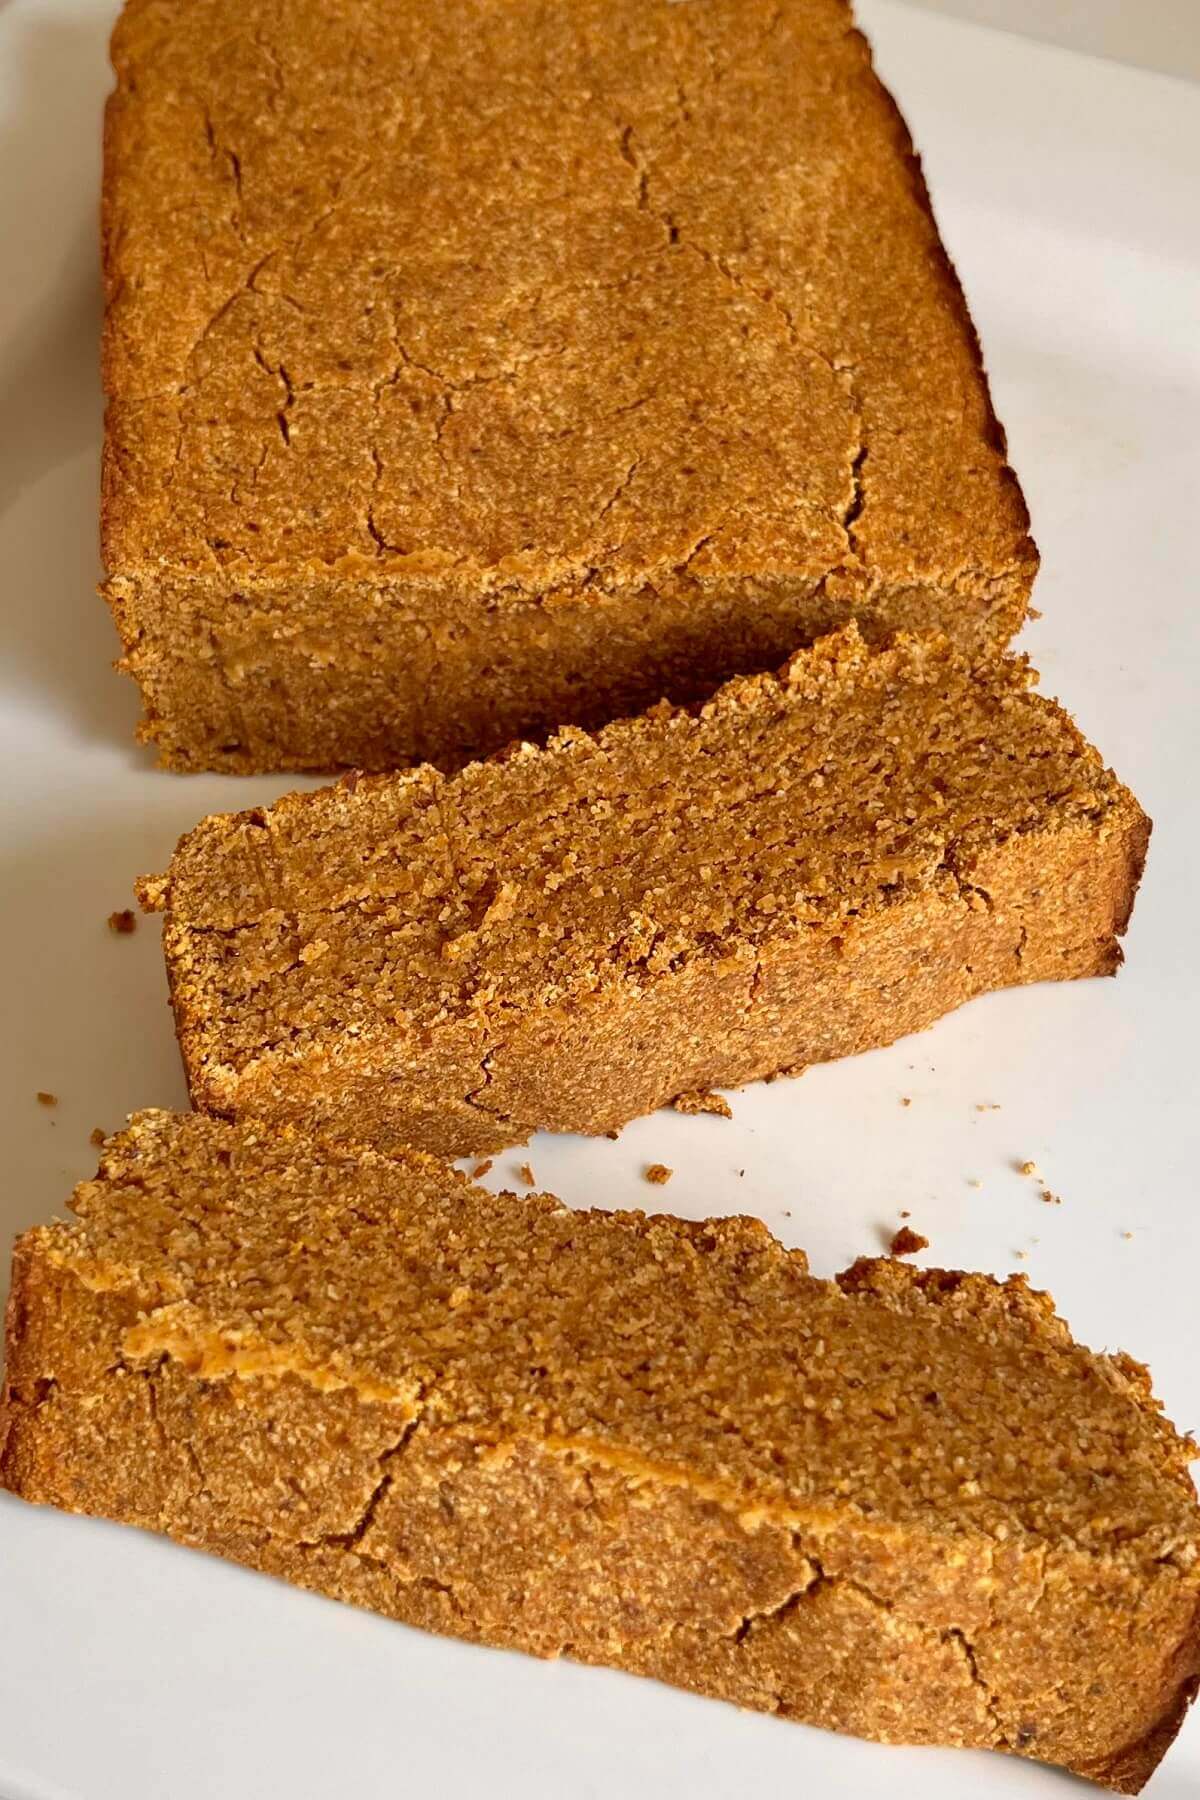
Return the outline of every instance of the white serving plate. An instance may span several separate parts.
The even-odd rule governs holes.
[[[659,1114],[611,1141],[543,1140],[498,1160],[490,1180],[511,1183],[519,1161],[572,1203],[756,1212],[826,1273],[881,1245],[906,1207],[933,1244],[926,1260],[1029,1275],[1052,1290],[1081,1338],[1148,1359],[1171,1417],[1200,1426],[1197,1015],[1196,895],[1200,890],[1200,618],[1195,575],[1200,462],[1200,88],[878,0],[861,9],[926,160],[940,222],[966,285],[1045,559],[1027,648],[1157,820],[1148,872],[1120,978],[985,999],[898,1047],[735,1096],[735,1122]],[[120,1528],[33,1509],[0,1496],[0,1795],[5,1800],[222,1800],[419,1794],[713,1800],[750,1791],[892,1800],[1063,1794],[1062,1777],[1007,1758],[875,1747],[735,1711],[624,1676],[440,1642]],[[161,775],[131,743],[135,694],[107,670],[115,642],[94,586],[99,423],[95,217],[110,0],[0,0],[0,855],[3,859],[0,1256],[13,1232],[60,1209],[73,1182],[95,1167],[88,1133],[139,1106],[185,1104],[153,923],[117,938],[105,926],[139,872],[163,867],[177,836],[205,812],[271,799],[288,781]],[[1193,1715],[1154,1784],[1156,1800],[1200,1794],[1200,1713]],[[1047,1207],[1014,1164],[1034,1158],[1063,1203]],[[665,1193],[641,1180],[652,1159],[676,1170]]]

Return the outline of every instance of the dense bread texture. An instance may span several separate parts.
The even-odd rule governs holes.
[[[346,782],[256,811],[209,818],[181,842],[167,876],[143,883],[145,903],[165,907],[164,945],[180,1042],[195,1105],[228,1116],[261,1116],[377,1144],[412,1143],[443,1154],[493,1150],[543,1128],[603,1133],[681,1094],[744,1081],[891,1042],[980,992],[1011,984],[1113,972],[1142,864],[1149,822],[1060,708],[1031,691],[1025,663],[1006,657],[972,667],[941,641],[912,640],[871,653],[851,630],[798,654],[781,675],[738,678],[696,712],[660,707],[590,736],[577,729],[448,778],[429,769]]]
[[[832,1282],[816,1279],[757,1222],[572,1212],[547,1195],[491,1195],[421,1152],[388,1156],[205,1119],[147,1112],[106,1146],[98,1177],[76,1192],[77,1222],[34,1230],[17,1243],[10,1315],[0,1480],[25,1498],[136,1523],[410,1623],[479,1641],[623,1667],[766,1711],[882,1740],[992,1747],[1060,1764],[1120,1791],[1136,1792],[1176,1732],[1200,1668],[1200,1514],[1186,1465],[1196,1448],[1162,1419],[1143,1367],[1077,1347],[1048,1299],[1025,1284],[866,1260]]]
[[[174,769],[389,768],[418,758],[458,761],[567,722],[595,724],[668,696],[693,700],[733,673],[765,668],[853,615],[868,634],[935,626],[967,645],[1003,645],[1022,621],[1036,560],[960,289],[941,246],[909,138],[842,0],[342,0],[129,0],[113,40],[117,85],[107,113],[104,198],[106,443],[102,508],[107,594],[145,703],[143,733]]]

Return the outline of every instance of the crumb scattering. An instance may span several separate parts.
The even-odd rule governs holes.
[[[55,1107],[58,1103],[58,1096],[53,1092],[39,1090],[36,1094],[36,1099],[39,1104],[45,1107]]]
[[[1044,1185],[1041,1190],[1041,1198],[1044,1203],[1049,1204],[1057,1205],[1061,1204],[1061,1197]]]
[[[907,1226],[902,1226],[893,1236],[890,1246],[891,1256],[898,1257],[912,1255],[929,1247],[929,1239]]]
[[[474,1180],[480,1180],[490,1171],[493,1166],[493,1159],[487,1158],[477,1163],[473,1168],[471,1173]]]
[[[110,914],[107,921],[110,930],[114,933],[120,935],[127,935],[133,933],[137,926],[137,919],[134,911],[128,908],[115,911]]]
[[[107,1139],[107,1134],[103,1127],[96,1126],[91,1132],[89,1138],[89,1142],[93,1147],[98,1148],[102,1147]]]
[[[727,1100],[720,1094],[705,1090],[691,1090],[677,1096],[672,1103],[673,1109],[681,1113],[690,1115],[709,1114],[729,1119],[733,1117],[732,1110]]]
[[[520,1178],[526,1186],[533,1188],[536,1184],[536,1180],[534,1172],[530,1163],[526,1162],[519,1165],[517,1172]]]
[[[672,1168],[660,1163],[652,1163],[644,1169],[644,1179],[648,1182],[655,1185],[664,1185],[670,1180],[674,1172]]]

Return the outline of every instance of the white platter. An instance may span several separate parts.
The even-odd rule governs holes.
[[[545,1140],[498,1160],[491,1181],[511,1183],[518,1161],[573,1203],[756,1212],[825,1273],[880,1245],[905,1207],[933,1242],[927,1261],[1031,1273],[1088,1342],[1148,1359],[1172,1418],[1200,1426],[1198,975],[1196,903],[1200,887],[1200,628],[1195,549],[1200,501],[1200,88],[879,0],[863,0],[862,13],[927,162],[937,213],[969,294],[1045,561],[1036,597],[1045,617],[1025,634],[1049,691],[1061,694],[1156,818],[1156,833],[1120,979],[991,997],[893,1049],[734,1097],[735,1122],[659,1114],[611,1141]],[[223,1800],[419,1794],[713,1799],[752,1792],[922,1800],[1063,1794],[1061,1777],[1010,1759],[874,1747],[748,1715],[620,1676],[438,1642],[119,1528],[57,1516],[0,1497],[0,1795],[5,1800]],[[13,1232],[52,1213],[95,1163],[88,1134],[138,1106],[185,1104],[153,924],[117,938],[104,921],[201,813],[273,798],[286,781],[167,777],[131,744],[136,697],[108,668],[115,643],[94,586],[97,447],[95,214],[109,0],[0,0],[0,979],[1,1257]],[[1154,1781],[1156,1800],[1200,1794],[1200,1711]],[[1063,1204],[1051,1208],[1014,1165],[1037,1160]],[[665,1195],[641,1180],[652,1159],[677,1171]]]

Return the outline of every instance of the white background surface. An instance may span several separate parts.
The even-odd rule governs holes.
[[[1075,49],[1200,80],[1200,7],[1195,0],[912,0],[916,3],[952,16],[1023,33]]]
[[[1200,405],[1200,89],[879,0],[862,0],[862,14],[924,154],[942,227],[965,282],[1045,559],[1027,648],[1157,820],[1149,866],[1119,980],[996,995],[890,1050],[734,1096],[735,1122],[664,1114],[629,1127],[618,1143],[542,1139],[497,1161],[495,1182],[528,1156],[540,1182],[577,1204],[668,1206],[687,1213],[754,1210],[827,1273],[890,1236],[904,1207],[933,1242],[926,1261],[1030,1273],[1092,1345],[1127,1348],[1150,1362],[1172,1418],[1200,1427],[1196,896],[1200,888],[1200,628],[1195,555]],[[983,1755],[882,1749],[755,1717],[624,1677],[438,1642],[118,1528],[38,1511],[0,1497],[0,1793],[4,1800],[217,1800],[439,1794],[723,1797],[756,1792],[930,1800],[1063,1794],[1063,1779],[1028,1764]],[[139,1105],[185,1103],[152,923],[117,939],[104,922],[203,812],[272,798],[287,782],[157,774],[131,742],[136,697],[107,667],[116,647],[95,584],[97,443],[95,212],[109,4],[79,0],[0,0],[0,856],[3,868],[0,1239],[62,1207],[72,1182],[95,1167],[87,1135]],[[1156,1800],[1200,1794],[1200,1712],[1154,1781]],[[1037,1160],[1063,1204],[1048,1207],[1014,1164]],[[640,1179],[651,1159],[677,1171],[665,1194]]]

